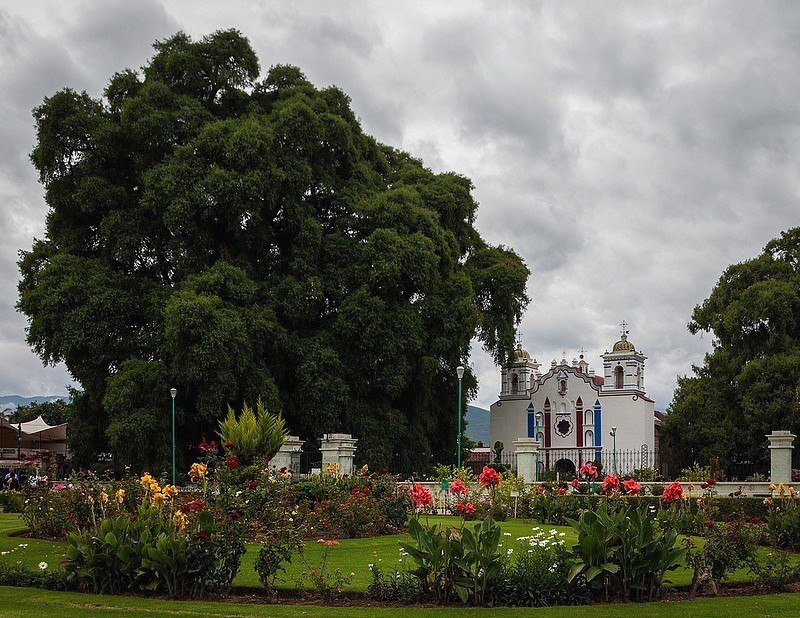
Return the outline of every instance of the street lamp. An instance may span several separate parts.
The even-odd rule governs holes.
[[[175,446],[176,442],[175,423],[175,401],[177,393],[177,389],[173,387],[170,389],[170,393],[172,400],[172,484],[176,485],[176,451]]]
[[[464,366],[459,365],[456,369],[458,380],[458,410],[457,414],[458,422],[457,449],[457,467],[461,469],[461,452],[462,416],[462,380],[465,370]]]
[[[616,476],[618,474],[617,469],[616,446],[616,439],[617,427],[612,427],[610,434],[612,438],[613,460],[613,471]]]
[[[542,416],[542,412],[538,411],[535,415],[534,437],[537,442],[539,441],[540,430],[541,426]],[[534,476],[534,482],[538,482],[539,470],[539,450],[542,446],[540,442],[540,444],[536,451],[535,465]]]

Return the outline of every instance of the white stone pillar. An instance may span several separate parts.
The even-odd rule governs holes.
[[[771,482],[776,483],[791,483],[792,479],[792,458],[793,442],[796,436],[787,430],[775,430],[770,434],[766,435],[769,441],[769,446],[771,458],[770,477]]]
[[[269,463],[270,469],[279,470],[284,467],[296,474],[299,473],[299,457],[304,441],[297,436],[289,435],[286,439],[283,445]],[[297,453],[297,455],[292,454]]]
[[[536,480],[536,470],[540,441],[530,438],[520,438],[513,442],[515,450],[517,465],[517,475],[523,478],[526,484],[533,484]]]
[[[350,434],[325,434],[321,442],[323,470],[326,462],[335,463],[339,465],[339,474],[346,475],[352,475],[354,467],[354,455],[358,440],[353,438]]]

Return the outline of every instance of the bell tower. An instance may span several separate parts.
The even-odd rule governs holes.
[[[512,362],[501,369],[501,396],[525,395],[539,376],[539,367],[541,366],[536,360],[531,358],[530,354],[523,348],[520,340],[518,339]]]
[[[632,342],[628,340],[627,322],[623,321],[621,325],[621,339],[614,344],[611,351],[607,351],[602,356],[604,367],[604,384],[602,388],[603,392],[645,392],[644,372],[646,356],[637,350]]]

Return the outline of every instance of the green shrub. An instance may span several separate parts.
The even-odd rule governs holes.
[[[687,549],[674,547],[678,534],[675,528],[650,517],[647,506],[641,505],[635,508],[611,508],[604,502],[596,511],[585,511],[573,525],[578,534],[578,543],[572,548],[576,562],[569,576],[569,582],[580,576],[585,577],[588,587],[595,597],[617,596],[637,601],[651,601],[659,596],[666,573],[679,567]]]
[[[23,513],[25,496],[22,493],[14,491],[6,491],[0,490],[0,512],[7,513]]]
[[[665,485],[661,483],[654,483],[649,486],[649,491],[652,496],[661,496],[665,488]]]
[[[422,598],[423,594],[419,579],[413,574],[404,570],[398,570],[382,571],[377,565],[369,564],[371,579],[366,591],[369,598],[376,601],[385,602],[396,602],[406,604],[418,603]]]
[[[750,569],[755,577],[755,586],[760,592],[777,591],[784,591],[790,584],[800,581],[800,567],[793,564],[789,552],[769,551],[762,562],[757,559],[753,559]]]
[[[53,571],[39,570],[35,571],[26,567],[20,565],[16,565],[8,562],[0,561],[0,586],[24,587],[31,588],[38,588],[47,590],[64,591],[74,589],[70,584],[64,571],[60,570]]]
[[[491,606],[521,606],[536,607],[558,605],[574,605],[588,602],[588,595],[584,578],[568,580],[572,562],[572,556],[556,532],[547,533],[534,527],[534,533],[531,537],[517,539],[523,541],[508,560],[504,561],[502,568],[489,584],[490,593],[487,600]]]
[[[220,427],[219,434],[227,454],[234,455],[244,464],[249,463],[256,454],[268,460],[275,455],[284,443],[288,433],[283,419],[278,415],[272,414],[265,409],[260,399],[254,410],[245,403],[241,414],[238,416],[229,405],[227,417],[219,423]]]
[[[693,576],[690,592],[692,598],[701,586],[708,585],[715,591],[718,584],[729,577],[738,568],[753,565],[757,543],[757,531],[753,525],[742,520],[732,522],[717,523],[709,522],[707,528],[703,546],[699,548],[690,536],[683,540],[689,550],[686,556],[686,565],[693,569]]]
[[[464,603],[470,601],[476,605],[481,605],[486,597],[487,583],[502,569],[503,557],[500,542],[501,529],[492,519],[488,518],[471,529],[465,525],[460,531],[437,524],[425,528],[415,518],[409,521],[409,533],[414,543],[399,543],[417,565],[414,575],[419,579],[422,590],[438,602],[446,604],[456,595]]]
[[[115,594],[136,591],[165,594],[171,597],[198,597],[209,592],[226,592],[238,570],[245,548],[239,530],[215,531],[214,518],[208,510],[197,514],[198,528],[191,533],[178,532],[156,507],[142,504],[135,519],[125,515],[103,519],[97,527],[78,534],[69,534],[64,567],[70,581],[83,589],[94,592]]]
[[[768,533],[773,544],[777,547],[795,551],[800,549],[800,507],[797,500],[793,498],[776,498],[771,500],[766,520]]]

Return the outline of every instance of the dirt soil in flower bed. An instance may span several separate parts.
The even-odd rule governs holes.
[[[261,604],[351,607],[382,607],[386,608],[399,607],[435,608],[439,606],[433,602],[409,604],[397,602],[381,602],[370,599],[363,592],[344,592],[339,594],[332,600],[326,600],[321,596],[308,591],[279,589],[273,596],[260,588],[235,587],[228,596],[213,599],[239,604]],[[723,584],[719,588],[719,597],[754,596],[774,593],[760,592],[755,586],[727,585]],[[663,603],[689,601],[689,588],[685,587],[681,589],[667,589],[665,596],[662,600]],[[785,590],[773,592],[775,593],[800,593],[800,583],[788,585]],[[619,600],[612,600],[608,604],[624,604],[630,602]],[[703,598],[710,595],[698,594],[695,599]],[[607,603],[598,602],[590,605],[602,606]]]

